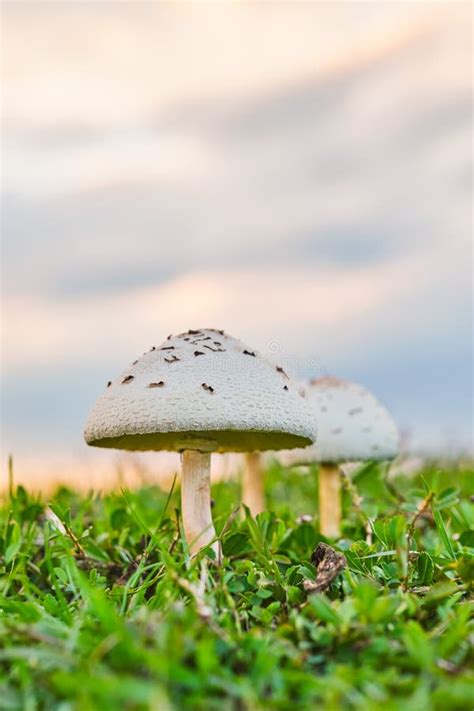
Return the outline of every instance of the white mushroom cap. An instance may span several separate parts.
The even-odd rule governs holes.
[[[316,425],[307,402],[285,372],[239,341],[217,330],[199,329],[168,338],[161,346],[154,347],[131,365],[116,379],[110,382],[90,414],[85,431],[85,440],[89,445],[132,450],[176,450],[195,449],[203,451],[234,452],[302,447],[316,440]]]
[[[388,412],[367,389],[357,384],[332,377],[324,377],[312,381],[300,389],[313,410],[313,415],[318,425],[318,439],[317,443],[303,449],[294,450],[283,456],[285,464],[306,464],[314,462],[333,463],[368,460],[386,460],[394,458],[398,454],[399,442],[399,435],[396,425]]]

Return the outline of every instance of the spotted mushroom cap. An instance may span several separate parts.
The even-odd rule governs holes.
[[[313,410],[313,415],[318,424],[318,439],[317,443],[303,449],[296,449],[285,454],[283,459],[286,464],[306,464],[314,462],[336,463],[341,462],[371,460],[386,460],[394,458],[398,454],[399,442],[399,435],[396,425],[388,412],[369,391],[360,385],[332,377],[324,377],[312,381],[300,389]]]
[[[85,442],[94,446],[133,450],[173,450],[196,449],[201,451],[234,452],[302,447],[316,441],[316,427],[309,405],[282,368],[275,366],[255,351],[222,331],[210,329],[199,329],[169,337],[162,345],[153,348],[133,363],[117,378],[109,383],[90,414],[85,431]]]

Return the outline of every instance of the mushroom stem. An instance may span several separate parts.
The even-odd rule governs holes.
[[[221,557],[220,543],[216,541],[216,533],[211,515],[210,490],[210,453],[191,450],[185,450],[182,454],[181,504],[183,525],[186,538],[191,553],[195,556],[202,548],[212,545],[218,563]]]
[[[264,485],[264,474],[261,455],[258,451],[245,454],[245,465],[242,480],[242,502],[247,506],[254,517],[265,509]]]
[[[320,533],[324,536],[330,538],[336,538],[340,536],[341,513],[341,486],[339,468],[336,464],[322,463],[319,469],[319,504],[320,526]]]

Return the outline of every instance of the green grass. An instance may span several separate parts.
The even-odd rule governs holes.
[[[224,564],[219,569],[203,556],[190,560],[179,524],[179,498],[176,490],[169,497],[157,488],[83,497],[61,488],[49,502],[36,499],[19,486],[1,506],[0,525],[0,709],[106,710],[133,709],[213,711],[339,709],[422,711],[473,708],[473,675],[469,660],[474,566],[474,509],[469,493],[474,471],[430,469],[413,479],[400,477],[387,483],[385,466],[362,466],[345,490],[343,539],[331,544],[346,555],[348,566],[324,594],[306,594],[302,581],[316,578],[310,557],[320,539],[316,519],[300,521],[299,514],[315,514],[317,498],[316,472],[304,475],[272,465],[267,474],[268,512],[255,519],[235,512],[240,493],[238,483],[220,483],[213,488],[216,528],[223,532]],[[64,524],[64,534],[45,516],[47,502]]]

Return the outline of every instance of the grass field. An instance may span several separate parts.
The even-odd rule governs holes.
[[[179,491],[167,495],[157,488],[83,497],[62,488],[47,502],[31,497],[21,486],[2,502],[0,521],[0,709],[116,710],[129,709],[232,711],[275,709],[344,709],[409,711],[471,709],[474,705],[474,676],[469,658],[474,567],[474,506],[470,498],[474,471],[463,468],[443,469],[433,466],[414,478],[389,478],[385,466],[365,465],[345,485],[343,539],[330,544],[345,555],[348,564],[323,593],[307,593],[305,581],[316,579],[317,571],[310,558],[320,539],[315,513],[317,498],[316,471],[306,474],[274,465],[267,471],[268,512],[255,519],[236,510],[240,494],[237,482],[219,483],[213,487],[215,523],[222,536],[225,562],[218,568],[204,556],[190,560],[179,525]]]

